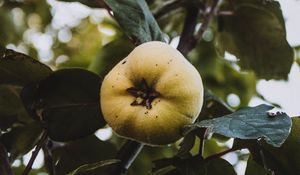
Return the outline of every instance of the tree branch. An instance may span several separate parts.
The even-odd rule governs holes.
[[[196,43],[196,41],[194,37],[195,28],[197,24],[197,21],[199,13],[199,7],[194,6],[190,6],[186,8],[186,15],[184,25],[180,38],[179,44],[177,48],[183,55],[187,55],[189,51],[195,47]]]
[[[199,41],[201,40],[204,32],[206,31],[210,24],[213,18],[218,12],[219,8],[220,0],[213,0],[213,1],[210,8],[209,12],[206,14],[204,14],[204,18],[200,28],[198,32],[195,37],[196,40]]]
[[[13,175],[12,170],[11,170],[8,158],[8,155],[5,147],[0,142],[0,174],[3,175]]]
[[[47,131],[43,131],[42,135],[35,149],[32,153],[32,155],[27,165],[24,170],[22,175],[28,175],[32,168],[32,166],[41,148],[44,144],[47,138]]]
[[[236,151],[242,149],[240,148],[231,148],[229,149],[224,151],[210,156],[205,159],[206,161],[210,161],[221,157],[228,153]]]
[[[144,145],[144,144],[134,141],[128,140],[122,147],[119,151],[116,158],[120,160],[121,162],[108,174],[113,175],[118,175],[127,172],[127,171],[138,155],[142,149]]]

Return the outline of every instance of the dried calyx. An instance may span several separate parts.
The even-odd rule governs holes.
[[[133,106],[141,105],[147,107],[145,108],[150,109],[152,108],[152,104],[151,104],[154,99],[160,96],[160,93],[156,91],[151,87],[148,86],[146,81],[144,80],[146,79],[142,79],[142,81],[135,87],[131,87],[125,90],[128,92],[136,98],[131,104]]]

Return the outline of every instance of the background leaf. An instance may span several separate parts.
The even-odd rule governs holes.
[[[263,138],[270,144],[277,147],[281,146],[288,136],[290,132],[291,124],[291,119],[284,113],[276,114],[276,116],[270,117],[266,112],[274,107],[264,105],[260,105],[255,107],[250,107],[244,108],[238,111],[228,115],[221,117],[208,120],[199,121],[188,127],[203,127],[208,128],[210,132],[221,134],[225,136],[230,137],[244,139],[254,139]]]
[[[114,145],[108,142],[104,142],[100,140],[96,137],[96,136],[92,135],[85,138],[72,142],[68,143],[64,146],[53,150],[53,153],[55,162],[57,162],[56,167],[57,175],[65,175],[70,172],[85,164],[90,164],[98,162],[103,160],[110,159],[114,157],[116,153],[116,149]]]
[[[16,158],[25,154],[33,148],[36,144],[42,132],[42,127],[40,123],[36,122],[33,122],[29,124],[24,126],[20,126],[14,127],[8,132],[0,136],[0,142],[4,144],[10,154],[10,158],[11,160],[15,160]]]
[[[93,72],[97,74],[103,79],[108,72],[120,61],[128,55],[134,48],[134,46],[129,40],[122,37],[109,43],[104,46],[103,47],[98,54],[95,60],[90,64],[88,69]]]
[[[35,82],[40,80],[46,77],[52,73],[51,69],[47,66],[32,58],[24,54],[7,49],[2,48],[1,50],[0,48],[0,84],[7,84],[20,85],[22,86],[31,82]]]
[[[222,17],[222,31],[218,37],[217,46],[222,52],[227,51],[235,55],[240,61],[241,68],[254,70],[258,77],[268,79],[287,79],[287,76],[290,71],[293,60],[293,50],[286,40],[286,35],[283,17],[281,12],[279,3],[276,1],[270,1],[266,3],[254,1],[254,2],[245,1],[235,2],[234,15]]]
[[[0,131],[5,130],[11,127],[13,124],[18,123],[29,123],[33,121],[29,116],[26,110],[23,105],[23,104],[19,95],[21,90],[21,88],[16,86],[6,85],[0,85]]]
[[[50,138],[57,141],[67,141],[87,136],[95,132],[99,128],[105,125],[105,123],[100,111],[99,102],[100,79],[97,75],[82,69],[66,69],[54,72],[51,76],[40,82],[35,84],[31,84],[25,87],[22,91],[22,98],[25,105],[30,114],[36,119],[45,121],[44,122]]]
[[[67,174],[70,175],[77,175],[81,173],[86,173],[90,174],[89,171],[97,170],[101,168],[106,168],[104,167],[109,166],[117,163],[121,161],[117,159],[107,159],[109,160],[105,160],[91,164],[89,164],[83,165],[78,168],[70,173]],[[96,174],[100,175],[99,173]],[[106,174],[101,173],[104,175]],[[106,171],[105,173],[107,173]]]
[[[245,175],[271,175],[271,174],[264,169],[264,167],[258,164],[253,160],[252,156],[249,156],[247,163],[247,165]]]
[[[299,135],[300,131],[300,118],[298,117],[293,117],[292,120],[293,123],[291,133],[287,139],[280,148],[275,148],[271,146],[266,144],[262,144],[263,150],[263,152],[265,156],[267,166],[275,171],[276,174],[283,175],[287,174],[291,175],[295,175],[299,174],[300,168],[300,159],[299,161],[300,153],[300,139]]]
[[[161,31],[157,23],[148,7],[148,6],[145,0],[138,0],[140,1],[132,0],[125,0],[127,1],[119,0],[105,0],[105,2],[110,8],[114,12],[113,14],[115,18],[118,22],[125,33],[128,37],[139,43],[142,43],[150,41],[164,41]]]

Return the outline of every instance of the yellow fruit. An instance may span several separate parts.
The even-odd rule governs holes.
[[[141,142],[151,145],[162,145],[171,143],[182,137],[181,132],[184,125],[193,123],[200,112],[203,101],[203,87],[201,78],[198,72],[184,57],[180,52],[165,43],[155,41],[145,43],[137,47],[125,58],[120,62],[107,74],[102,83],[100,95],[101,101],[101,107],[104,117],[108,124],[118,135]]]

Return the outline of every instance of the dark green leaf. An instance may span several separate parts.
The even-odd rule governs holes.
[[[206,171],[205,175],[218,175],[222,174],[231,175],[236,175],[236,173],[233,167],[230,163],[223,159],[219,158],[217,159],[212,161],[208,163],[207,163],[206,167]]]
[[[51,69],[47,66],[32,58],[24,54],[16,52],[12,50],[2,48],[1,50],[0,48],[0,84],[7,84],[20,85],[22,86],[29,83],[39,81],[44,78],[51,74]]]
[[[190,157],[192,158],[184,159],[175,159],[175,160],[173,164],[179,171],[181,174],[182,175],[204,175],[206,172],[206,166],[203,160],[201,160],[195,157]]]
[[[252,156],[251,155],[248,159],[247,163],[247,167],[246,170],[245,175],[270,175],[270,173],[265,170],[264,167],[258,164],[253,160]]]
[[[55,149],[53,153],[54,153],[54,160],[57,161],[56,167],[57,175],[64,175],[70,172],[83,165],[87,164],[91,164],[108,159],[110,159],[114,157],[116,153],[116,149],[113,144],[99,140],[96,136],[93,135],[73,142],[68,143],[63,147]]]
[[[32,119],[29,117],[27,112],[24,107],[19,95],[21,88],[19,87],[8,85],[0,85],[0,131],[1,129],[5,130],[10,127],[15,123],[19,122],[24,123],[32,122]]]
[[[189,126],[189,128],[198,127],[203,128],[201,127],[207,128],[212,132],[217,133],[229,137],[244,139],[254,139],[263,138],[270,144],[277,147],[281,146],[289,135],[291,127],[291,119],[284,113],[279,113],[274,116],[271,116],[266,112],[274,107],[264,105],[260,105],[255,107],[250,107],[244,108],[236,112],[222,117],[206,120],[201,121]]]
[[[158,175],[164,174],[174,169],[175,167],[173,166],[174,158],[162,158],[164,159],[160,159],[153,161],[153,165],[152,172],[153,174]]]
[[[148,7],[147,3],[143,0],[135,1],[137,0],[105,0],[105,3],[109,6],[112,11],[114,16],[127,36],[132,39],[139,43],[142,43],[150,41],[164,41],[163,38],[162,33],[157,23]]]
[[[110,165],[116,164],[117,163],[121,161],[117,159],[108,159],[110,160],[105,160],[91,164],[86,164],[81,166],[75,170],[70,173],[67,174],[70,175],[79,175],[81,173],[88,173],[90,171],[97,170],[101,168],[103,168]],[[102,175],[98,173],[96,173],[99,175]],[[104,175],[106,174],[101,173]]]
[[[186,157],[184,156],[189,155],[189,152],[193,147],[195,143],[196,136],[191,132],[185,136],[183,140],[180,144],[180,148],[178,152],[178,156],[181,157]]]
[[[113,41],[105,45],[100,51],[96,58],[90,65],[88,69],[91,71],[95,72],[97,74],[102,78],[120,61],[124,58],[133,50],[134,46],[129,40],[122,37],[122,38]]]
[[[250,2],[240,1],[235,3],[234,15],[230,16],[226,16],[222,18],[223,24],[222,28],[224,28],[218,38],[217,46],[222,52],[227,51],[235,55],[240,60],[240,64],[242,68],[254,70],[257,75],[261,78],[270,79],[286,79],[293,62],[293,50],[286,40],[286,35],[283,16],[278,2],[274,1],[269,1],[265,3],[262,1],[256,2],[258,1]]]
[[[25,154],[33,148],[36,144],[37,143],[42,131],[42,127],[40,123],[36,122],[33,122],[29,124],[24,126],[20,126],[14,127],[8,132],[4,134],[0,137],[0,142],[1,142],[5,145],[7,149],[10,154],[10,159],[13,160],[16,158]]]
[[[293,117],[292,120],[293,123],[291,133],[287,139],[284,143],[280,148],[275,148],[270,146],[266,144],[262,144],[263,150],[263,152],[265,156],[265,160],[267,165],[270,169],[274,170],[276,175],[287,175],[285,174],[294,175],[298,175],[300,171],[300,146],[299,148],[300,143],[300,139],[299,135],[300,131],[300,118],[298,117]]]
[[[223,101],[211,93],[209,90],[205,89],[204,92],[204,104],[203,106],[200,114],[198,120],[208,119],[211,118],[215,118],[229,114],[233,112],[233,110]]]
[[[145,172],[149,172],[154,168],[152,163],[150,163],[154,161],[152,160],[157,160],[168,157],[172,157],[178,152],[178,148],[173,144],[168,146],[160,147],[144,146],[143,148],[136,159],[131,166],[128,173],[131,174],[131,172],[134,174],[144,174]]]
[[[236,175],[236,174],[232,165],[225,160],[220,158],[211,161],[205,162],[198,159],[192,158],[194,159],[190,159],[177,161],[178,162],[174,165],[178,168],[182,175],[218,175],[222,174],[231,175]]]
[[[95,132],[99,128],[105,125],[105,123],[100,111],[99,102],[99,97],[100,79],[97,75],[82,69],[63,69],[55,72],[44,80],[38,83],[29,85],[23,88],[21,95],[26,108],[35,119],[40,119],[44,121],[50,138],[57,141],[67,141],[87,136]]]
[[[214,160],[208,161],[202,160],[198,158],[200,157],[191,157],[186,159],[182,159],[175,157],[171,158],[158,160],[154,162],[155,166],[155,167],[152,172],[155,174],[160,175],[172,174],[173,173],[177,175],[177,174],[184,175],[218,175],[223,174],[230,175],[234,175],[236,174],[232,165],[225,160],[220,158]],[[176,169],[173,168],[175,167]]]

